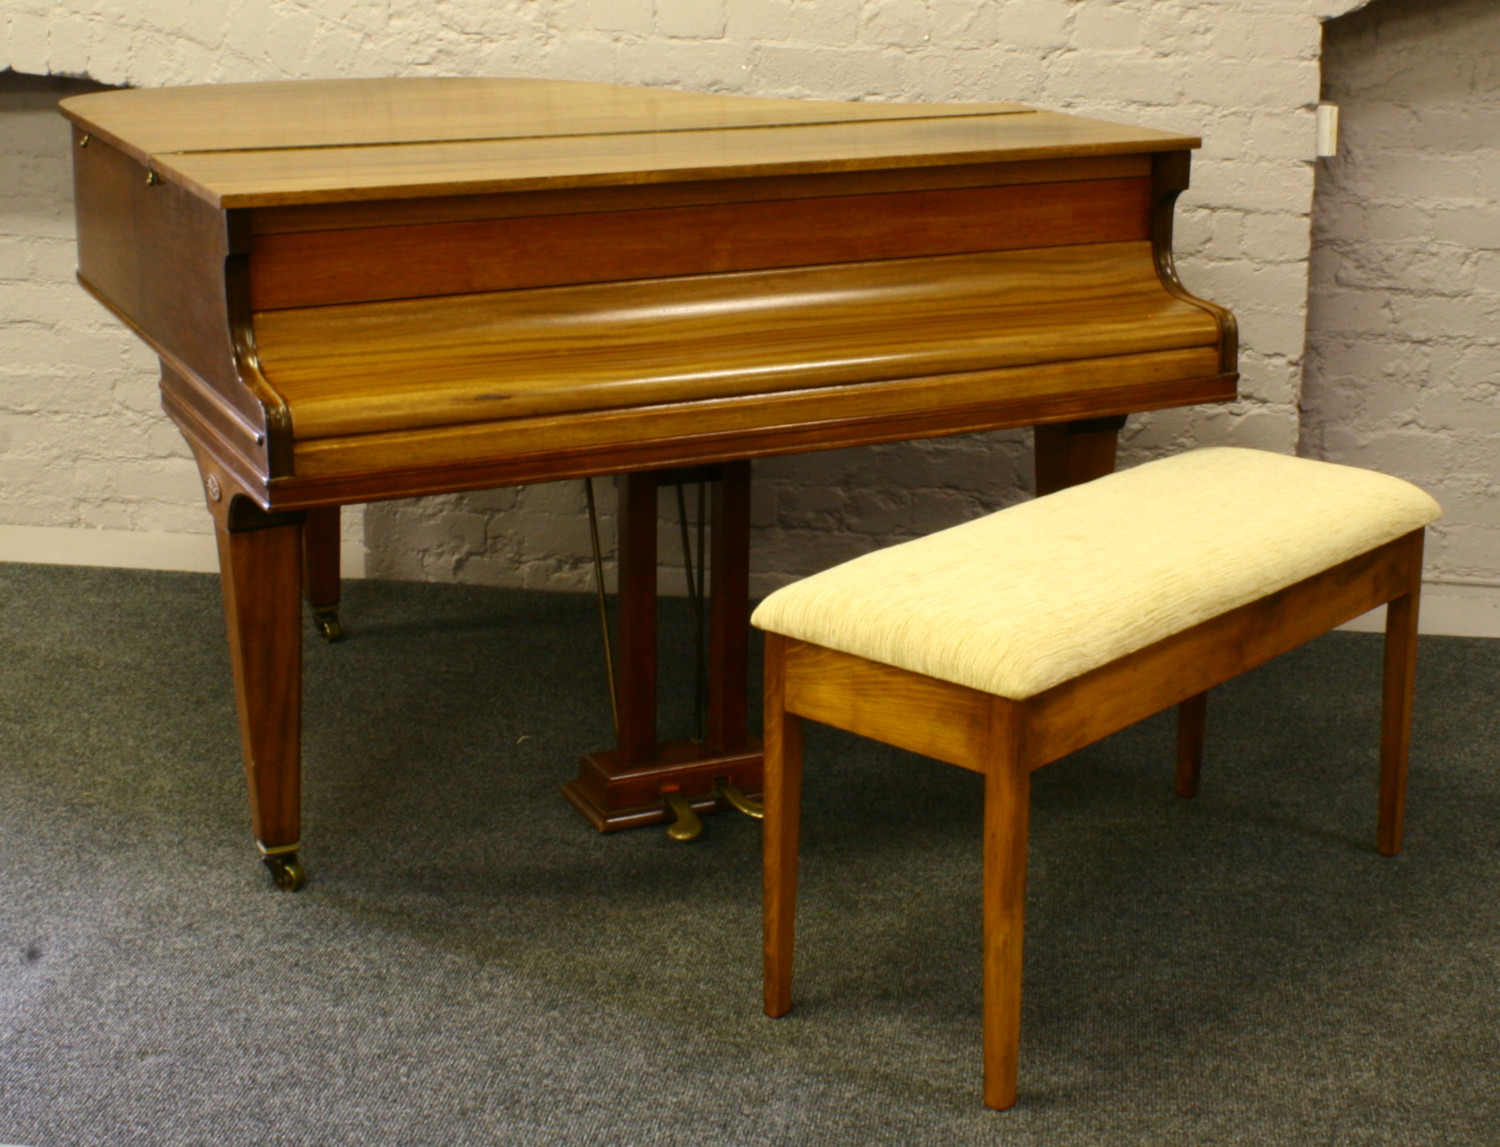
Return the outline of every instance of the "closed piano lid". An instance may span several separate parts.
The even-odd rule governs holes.
[[[60,108],[73,123],[220,207],[231,208],[766,175],[778,175],[1172,150],[1199,146],[1193,137],[1048,112],[1010,103],[928,105],[749,98],[554,80],[465,78],[302,81],[111,91],[68,98]]]

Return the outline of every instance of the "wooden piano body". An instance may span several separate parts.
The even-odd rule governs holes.
[[[160,354],[164,404],[196,454],[216,527],[256,841],[283,885],[300,882],[300,602],[306,534],[310,585],[328,580],[331,509],[349,503],[562,478],[620,473],[620,707],[617,749],[589,757],[567,793],[600,829],[661,819],[663,786],[708,805],[716,777],[755,788],[760,762],[744,716],[749,458],[1036,424],[1038,486],[1052,489],[1111,469],[1116,431],[1128,412],[1233,398],[1237,376],[1233,318],[1181,288],[1170,260],[1173,201],[1187,184],[1191,138],[1003,104],[934,106],[749,99],[554,81],[431,79],[324,81],[97,93],[63,101],[74,129],[80,280]],[[716,469],[708,717],[705,741],[658,746],[655,725],[655,474],[705,464]]]

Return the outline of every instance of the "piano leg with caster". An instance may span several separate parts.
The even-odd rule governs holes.
[[[1118,434],[1125,424],[1127,415],[1119,415],[1063,423],[1039,425],[1034,430],[1035,487],[1037,496],[1041,496],[1112,473],[1115,465]]]
[[[293,891],[306,878],[298,853],[300,845],[301,583],[303,513],[268,515],[243,498],[236,498],[224,512],[215,514],[222,587],[254,836],[263,860],[279,888]]]
[[[303,532],[304,573],[302,591],[311,610],[315,628],[321,638],[330,642],[341,640],[342,634],[339,616],[340,594],[340,541],[341,507],[329,505],[308,510]]]
[[[635,473],[620,478],[618,668],[619,730],[617,748],[583,757],[578,778],[563,787],[564,794],[600,832],[685,819],[671,810],[683,804],[697,813],[718,811],[724,805],[714,793],[717,781],[757,792],[762,785],[761,749],[747,734],[746,696],[748,640],[749,462],[723,464],[713,495],[708,634],[706,738],[658,743],[656,728],[656,669],[657,473]]]

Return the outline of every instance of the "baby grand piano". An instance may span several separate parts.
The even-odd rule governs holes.
[[[1232,399],[1237,378],[1233,317],[1182,289],[1171,256],[1173,201],[1187,185],[1192,138],[1004,104],[935,106],[767,100],[524,79],[404,79],[295,82],[110,92],[71,97],[81,282],[161,356],[163,404],[195,452],[216,530],[255,841],[280,887],[299,886],[301,590],[325,609],[335,597],[338,505],[561,478],[620,474],[620,682],[617,748],[588,756],[566,794],[601,830],[664,819],[663,793],[711,806],[715,780],[759,787],[759,749],[745,730],[749,460],[755,457],[1034,424],[1038,486],[1044,492],[1112,469],[1116,434],[1127,412]],[[660,746],[656,731],[656,493],[662,471],[714,467],[707,723],[703,739]]]

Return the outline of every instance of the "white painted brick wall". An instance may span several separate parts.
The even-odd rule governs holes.
[[[1341,105],[1341,155],[1320,167],[1312,270],[1302,447],[1305,453],[1398,473],[1424,485],[1442,501],[1448,516],[1431,533],[1427,560],[1430,580],[1500,586],[1500,168],[1500,9],[1490,0],[1386,0],[1330,25],[1326,46],[1324,97]]]
[[[1201,443],[1230,441],[1291,451],[1298,442],[1313,184],[1314,104],[1319,96],[1322,20],[1361,7],[1357,0],[642,0],[452,0],[149,0],[104,8],[77,0],[11,0],[0,17],[0,67],[138,85],[348,75],[469,74],[549,76],[751,94],[911,101],[1008,99],[1199,134],[1206,142],[1179,210],[1179,264],[1188,286],[1235,309],[1242,326],[1242,399],[1231,406],[1136,417],[1126,432],[1125,462]],[[28,184],[0,178],[0,290],[5,291],[0,410],[0,475],[9,491],[0,522],[118,523],[125,528],[199,530],[207,527],[184,456],[157,410],[150,359],[70,284],[64,135],[32,97],[0,103],[0,164],[6,172],[37,170]],[[1030,481],[1029,434],[1008,433],[772,460],[757,466],[754,538],[757,588],[764,588],[895,538],[926,532],[1023,497]],[[372,573],[582,589],[588,548],[577,483],[375,506],[362,518]],[[1437,328],[1486,318],[1482,306],[1456,313],[1414,297],[1411,322]],[[1446,348],[1457,368],[1483,373],[1472,348]],[[1475,262],[1475,287],[1500,278],[1496,265]],[[1450,179],[1473,180],[1459,156]],[[599,485],[605,509],[614,502],[608,482]]]
[[[160,413],[154,356],[80,289],[76,282],[68,130],[55,111],[55,101],[71,88],[46,81],[0,81],[0,386],[0,522],[9,525],[110,528],[162,532],[207,532],[194,467],[182,439]]]

